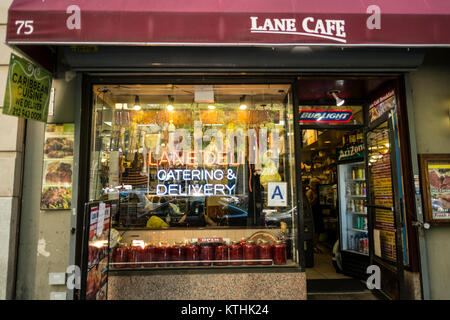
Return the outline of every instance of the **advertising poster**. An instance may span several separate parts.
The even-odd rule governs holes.
[[[370,104],[369,109],[369,121],[372,122],[390,110],[395,110],[396,108],[396,101],[395,92],[394,90],[390,90],[389,92],[377,99],[372,103]]]
[[[74,124],[47,124],[44,141],[44,156],[42,181],[41,206],[41,210],[62,210],[71,208],[72,200],[72,185],[73,163],[74,139]]]
[[[107,288],[109,257],[109,241],[111,218],[111,214],[114,209],[114,203],[105,202],[87,204],[89,227],[88,233],[87,262],[87,272],[85,286],[85,300],[107,300]]]
[[[450,164],[434,164],[430,163],[428,166],[428,175],[432,209],[432,219],[450,219]]]
[[[47,122],[48,108],[50,100],[50,94],[52,82],[52,74],[41,67],[30,62],[18,56],[11,54],[7,81],[3,107],[3,114],[20,117],[26,119]]]

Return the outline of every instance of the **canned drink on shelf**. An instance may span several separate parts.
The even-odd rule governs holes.
[[[359,170],[358,168],[358,179],[362,180],[363,178],[364,180],[364,170],[360,168]]]

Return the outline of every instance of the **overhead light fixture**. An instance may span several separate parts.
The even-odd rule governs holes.
[[[208,107],[210,110],[214,110],[216,107],[213,105],[208,105]]]
[[[173,102],[174,104],[174,97],[173,97],[169,95],[168,97],[169,101],[169,104],[167,106],[167,110],[169,111],[173,111],[174,109]]]
[[[345,102],[345,100],[338,97],[337,94],[341,92],[338,90],[332,90],[328,92],[328,94],[333,96],[333,97],[336,101],[336,106],[342,106]]]
[[[247,105],[245,103],[245,97],[247,96],[243,95],[240,99],[240,107],[238,107],[242,110],[246,110],[247,109]]]
[[[133,108],[133,109],[137,111],[141,110],[141,106],[140,104],[139,97],[137,94],[135,97],[135,102]]]

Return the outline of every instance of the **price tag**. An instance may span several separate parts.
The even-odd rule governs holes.
[[[104,227],[104,222],[106,210],[106,206],[105,203],[101,202],[99,205],[99,210],[98,215],[97,226],[96,235],[99,236],[102,234]]]

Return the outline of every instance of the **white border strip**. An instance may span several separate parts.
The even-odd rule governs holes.
[[[11,45],[82,45],[115,46],[193,46],[206,47],[210,46],[237,47],[285,47],[306,46],[325,47],[323,46],[340,47],[403,47],[407,48],[416,47],[450,47],[450,43],[448,44],[392,44],[341,44],[319,43],[201,43],[179,42],[68,42],[24,41],[6,41],[6,44]]]

